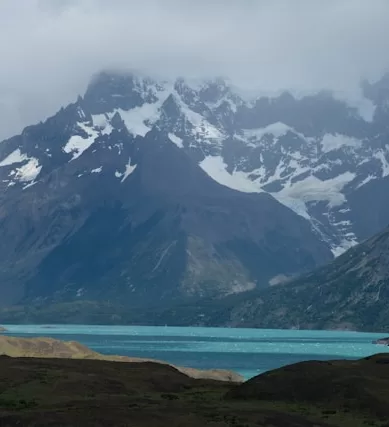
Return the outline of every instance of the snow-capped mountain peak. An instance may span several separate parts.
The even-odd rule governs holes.
[[[122,143],[111,144],[108,140],[112,133],[125,131],[136,138],[144,138],[153,128],[166,135],[166,142],[173,144],[191,158],[213,179],[224,186],[246,193],[267,193],[305,219],[335,255],[374,233],[386,225],[386,204],[377,201],[367,207],[364,202],[367,193],[376,191],[383,194],[389,174],[389,96],[384,79],[374,85],[364,85],[366,95],[377,109],[373,120],[367,120],[361,116],[356,108],[336,99],[326,92],[299,98],[286,91],[275,98],[263,97],[248,101],[244,99],[223,79],[192,82],[181,78],[174,81],[161,81],[133,74],[127,75],[101,73],[90,84],[84,96],[46,122],[51,127],[62,126],[60,135],[54,133],[39,139],[39,130],[27,128],[25,132],[37,132],[37,146],[24,146],[20,140],[11,139],[0,146],[0,173],[3,191],[13,191],[33,185],[64,163],[81,164],[88,162],[90,171],[100,170],[99,150],[107,150],[116,155],[119,163],[112,173],[125,180],[134,170],[135,161],[128,163],[128,153]],[[377,214],[365,214],[368,208],[377,210]]]

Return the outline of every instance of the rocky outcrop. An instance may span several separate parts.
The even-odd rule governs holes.
[[[232,371],[214,369],[210,370],[202,370],[172,365],[166,362],[151,359],[135,358],[124,356],[109,356],[96,352],[76,341],[63,341],[45,337],[35,338],[24,338],[5,336],[0,336],[0,355],[15,357],[52,358],[72,359],[95,360],[100,360],[116,362],[142,363],[149,362],[172,366],[174,368],[192,378],[199,379],[205,379],[239,383],[243,381],[243,377]]]

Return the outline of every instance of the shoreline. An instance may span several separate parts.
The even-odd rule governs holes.
[[[209,379],[237,383],[245,382],[243,376],[231,370],[217,369],[199,369],[188,367],[179,366],[165,361],[151,358],[144,358],[116,355],[106,355],[95,351],[77,341],[68,341],[56,339],[48,337],[16,337],[9,334],[3,335],[0,332],[0,352],[3,356],[16,357],[46,358],[51,359],[94,360],[98,360],[111,362],[132,363],[154,363],[169,366],[190,377],[196,379]]]

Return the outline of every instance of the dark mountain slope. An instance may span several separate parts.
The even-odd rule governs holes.
[[[271,278],[279,274],[295,274],[331,258],[330,251],[315,237],[307,222],[266,194],[246,194],[235,191],[216,183],[162,133],[154,129],[143,138],[131,136],[127,130],[119,127],[82,155],[44,175],[37,183],[21,191],[9,191],[2,205],[0,216],[2,239],[0,246],[2,304],[37,301],[64,301],[84,299],[100,300],[109,298],[130,304],[148,304],[166,299],[170,301],[193,295],[201,296],[224,295],[266,285]],[[120,157],[114,148],[120,146]],[[91,171],[91,164],[100,166]]]
[[[377,236],[351,249],[331,263],[293,281],[264,290],[256,290],[238,295],[216,300],[198,301],[194,304],[178,307],[158,313],[154,319],[154,323],[181,324],[196,324],[270,328],[333,329],[352,329],[366,331],[388,331],[389,325],[389,227]]]

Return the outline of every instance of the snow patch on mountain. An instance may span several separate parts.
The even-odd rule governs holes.
[[[21,163],[29,158],[26,155],[26,154],[21,153],[20,149],[17,149],[10,154],[2,161],[0,163],[0,167],[8,166],[17,163]]]
[[[168,136],[171,142],[178,146],[176,147],[182,148],[184,147],[182,138],[179,137],[172,133],[169,133]]]
[[[334,255],[338,256],[359,242],[352,229],[352,223],[348,220],[337,220],[333,212],[338,212],[345,215],[350,210],[347,206],[347,200],[342,190],[356,178],[356,173],[346,172],[330,179],[322,180],[313,175],[307,177],[292,184],[289,180],[281,191],[271,193],[277,200],[294,211],[299,215],[309,220],[312,226],[325,242],[327,241]],[[329,240],[320,223],[312,216],[311,207],[316,205],[319,202],[325,202],[327,206],[327,212],[323,213],[327,218],[328,224],[337,234],[339,243],[335,244]],[[346,204],[346,208],[338,210],[338,207]]]
[[[108,135],[112,133],[113,128],[110,122],[108,114],[101,114],[97,115],[93,115],[92,118],[93,124],[95,129],[96,129],[103,135]]]
[[[382,177],[385,177],[389,175],[389,163],[386,157],[384,152],[381,150],[374,153],[374,157],[380,161],[382,165]]]
[[[128,131],[135,136],[140,136],[144,137],[151,129],[152,125],[157,122],[160,116],[160,110],[163,103],[171,93],[170,89],[168,88],[155,92],[157,101],[151,103],[146,101],[143,105],[127,110],[120,109],[114,110],[120,114]]]
[[[71,137],[62,150],[66,153],[72,154],[72,158],[71,161],[76,159],[82,155],[84,151],[85,151],[94,143],[96,138],[99,136],[99,132],[84,123],[77,123],[77,126],[83,130],[87,135],[87,137],[83,137],[79,135],[75,135]]]
[[[300,216],[308,220],[309,221],[313,224],[314,222],[312,218],[308,212],[307,206],[305,202],[294,197],[287,195],[287,193],[282,194],[278,193],[272,193],[272,196],[278,200],[278,201],[284,205],[289,208]]]
[[[287,125],[281,122],[277,122],[267,126],[263,128],[251,129],[244,129],[243,131],[244,137],[250,140],[259,141],[267,134],[273,135],[277,139],[285,135],[289,132],[297,133],[294,129]]]
[[[119,109],[118,111],[128,131],[135,136],[140,136],[144,137],[151,129],[151,124],[155,122],[158,118],[159,103],[152,104],[145,104],[140,107],[135,108],[127,111]]]
[[[8,187],[16,186],[16,182],[29,183],[33,183],[40,173],[42,169],[38,159],[34,157],[28,157],[26,154],[22,153],[20,149],[16,149],[4,159],[0,163],[0,167],[11,166],[15,164],[22,164],[22,165],[12,170],[8,175],[12,180],[5,180],[2,182],[8,183]]]
[[[362,141],[345,135],[339,134],[325,134],[321,142],[321,147],[323,152],[326,153],[333,151],[338,150],[344,147],[348,147],[359,148],[362,146]]]
[[[281,197],[296,199],[305,203],[322,201],[327,202],[330,208],[341,205],[347,201],[343,193],[341,192],[346,185],[355,179],[356,173],[346,172],[331,179],[326,180],[322,180],[312,175],[309,176],[304,179],[294,183],[288,182],[282,190],[276,194]]]
[[[365,179],[356,186],[356,190],[357,189],[363,186],[369,182],[375,179],[377,179],[377,177],[373,175],[369,174]]]
[[[21,182],[26,182],[35,181],[35,180],[41,172],[42,166],[39,165],[39,163],[38,159],[34,158],[29,158],[28,162],[22,166],[16,169],[16,174],[15,172],[14,178]]]
[[[93,123],[94,126],[102,129],[106,126],[109,120],[109,118],[107,114],[95,114],[97,115],[92,115],[92,119]]]
[[[300,215],[308,219],[310,218],[306,208],[306,203],[313,202],[323,201],[328,203],[329,208],[341,205],[347,201],[342,191],[344,187],[355,179],[356,173],[347,172],[334,178],[326,180],[322,180],[313,175],[309,175],[304,179],[294,182],[290,179],[285,183],[280,191],[269,192],[282,203],[293,210]],[[207,156],[204,160],[200,162],[200,167],[211,177],[220,184],[242,192],[263,192],[262,186],[278,180],[280,180],[286,165],[281,162],[278,164],[274,174],[265,182],[263,182],[265,169],[261,168],[248,172],[239,171],[235,168],[232,173],[228,173],[226,164],[221,156]],[[308,168],[299,168],[298,175],[310,169]],[[255,176],[254,180],[249,178]]]
[[[261,188],[253,182],[248,178],[248,174],[240,171],[234,170],[231,175],[227,170],[227,166],[221,156],[208,156],[200,163],[200,167],[212,178],[220,184],[227,187],[243,192],[251,193],[256,192],[262,192]]]
[[[349,249],[358,244],[358,241],[355,239],[351,240],[353,241],[348,241],[346,240],[342,241],[342,244],[331,249],[332,252],[335,258],[341,255]]]
[[[131,165],[131,159],[130,157],[126,166],[125,172],[123,174],[119,174],[121,175],[115,173],[115,176],[118,177],[122,177],[121,181],[122,183],[134,172],[137,167],[137,165]]]
[[[101,165],[99,168],[94,168],[96,169],[91,170],[91,173],[101,173],[103,168],[102,167]]]

